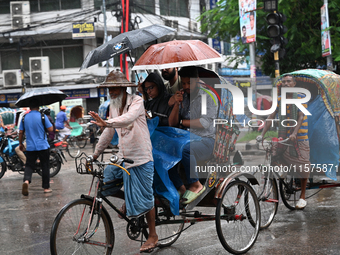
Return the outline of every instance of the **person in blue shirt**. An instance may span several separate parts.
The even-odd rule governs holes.
[[[69,125],[69,121],[67,117],[65,112],[66,110],[66,106],[62,105],[61,107],[60,105],[60,112],[57,114],[55,124],[55,128],[59,130],[59,134],[63,140],[63,144],[66,145],[67,145],[66,139],[70,136],[72,127]]]
[[[4,126],[2,117],[0,114],[0,131],[3,132],[5,131],[5,126]]]
[[[53,126],[45,114],[45,122],[43,125],[41,113],[39,111],[39,106],[33,104],[30,108],[30,112],[26,114],[24,121],[21,122],[19,129],[19,147],[21,151],[25,150],[23,143],[23,137],[25,132],[26,136],[26,163],[24,173],[24,182],[22,188],[22,193],[24,196],[28,196],[28,186],[31,182],[32,174],[35,168],[35,162],[39,157],[42,171],[42,188],[44,189],[44,193],[49,193],[53,191],[50,188],[49,156],[49,144],[47,140],[47,136],[45,131],[45,127],[49,131],[53,131]]]

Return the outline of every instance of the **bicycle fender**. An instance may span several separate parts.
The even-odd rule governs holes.
[[[231,182],[237,178],[244,177],[246,177],[249,182],[252,184],[250,185],[260,185],[254,176],[248,173],[238,172],[234,172],[227,176],[219,186],[215,194],[215,198],[220,199],[222,198],[223,192],[230,182]]]

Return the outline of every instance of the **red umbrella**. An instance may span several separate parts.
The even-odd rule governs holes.
[[[133,70],[159,69],[188,66],[196,65],[200,65],[218,62],[223,62],[224,60],[218,52],[208,45],[201,41],[197,40],[175,40],[167,42],[150,46],[143,54],[136,63],[132,69]]]

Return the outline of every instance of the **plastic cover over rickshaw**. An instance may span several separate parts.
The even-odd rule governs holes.
[[[340,76],[331,71],[314,69],[305,69],[289,73],[293,75],[296,81],[296,87],[301,87],[307,89],[311,92],[311,99],[308,103],[308,111],[312,114],[308,116],[308,134],[310,149],[310,161],[312,165],[323,164],[323,166],[327,166],[326,176],[334,180],[337,179],[336,174],[339,163],[339,135],[340,130],[339,126],[340,104]],[[282,76],[275,81],[275,86],[281,86],[282,82]]]
[[[154,185],[156,193],[164,197],[169,201],[171,210],[174,215],[179,215],[179,196],[175,187],[169,178],[168,171],[182,160],[182,152],[185,145],[191,141],[202,139],[186,130],[170,127],[157,127],[158,121],[157,117],[150,120],[148,118],[148,125],[150,133],[153,150],[154,165],[156,170],[154,178]],[[221,163],[230,164],[229,156],[229,152],[233,150],[234,145],[238,136],[231,135],[225,139],[216,139],[212,159]],[[230,121],[234,117],[232,113],[232,95],[227,89],[221,89],[221,91],[217,91],[217,93],[221,98],[216,100],[219,105],[218,118]],[[199,74],[200,80],[204,82],[206,87],[214,90],[214,84],[227,83],[227,81],[212,71],[203,68],[199,68]],[[218,125],[216,132],[217,135],[222,127],[222,125]],[[212,183],[213,185],[218,183],[218,177],[215,178],[216,182]]]
[[[15,110],[10,108],[5,107],[1,107],[3,108],[0,108],[0,115],[2,118],[3,124],[8,128],[13,128],[15,123]]]

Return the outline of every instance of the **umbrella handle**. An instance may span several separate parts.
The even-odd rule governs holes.
[[[131,55],[131,51],[128,51],[128,54],[130,58],[130,60],[133,66],[134,66],[134,63]],[[139,82],[139,77],[137,71],[138,70],[134,70],[138,80]],[[146,70],[148,74],[150,73],[148,72],[150,71]]]
[[[130,60],[133,66],[134,66],[134,63],[131,55],[131,51],[128,51],[128,54],[130,58]],[[135,69],[135,73],[137,77],[137,78],[139,82],[139,77],[137,72]]]

